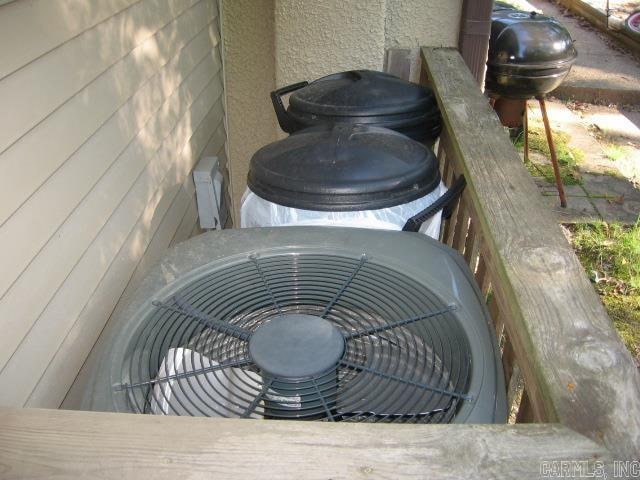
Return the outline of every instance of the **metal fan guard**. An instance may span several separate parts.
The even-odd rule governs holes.
[[[131,410],[140,413],[158,413],[159,405],[165,406],[159,413],[232,417],[292,418],[334,420],[439,423],[451,421],[460,402],[473,401],[467,391],[471,362],[468,339],[451,306],[447,306],[426,287],[398,272],[362,257],[286,254],[269,256],[252,256],[244,261],[200,276],[169,298],[156,301],[153,309],[132,335],[121,373],[122,382],[114,387],[125,393]],[[263,371],[249,354],[249,339],[261,326],[282,316],[294,314],[324,318],[336,327],[345,340],[344,352],[332,371],[307,378],[276,377]],[[169,351],[174,355],[191,355],[190,364],[198,363],[200,368],[172,375],[160,370]],[[189,363],[182,358],[173,358],[171,364]]]

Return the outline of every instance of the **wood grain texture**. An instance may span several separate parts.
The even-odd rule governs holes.
[[[501,321],[501,313],[498,304],[494,295],[493,294],[488,297],[486,301],[487,309],[491,318],[493,322],[494,329],[496,330],[496,336],[499,338],[501,332],[498,331],[496,322]]]
[[[485,280],[488,277],[484,257],[481,253],[482,251],[482,241],[479,249],[479,253],[478,264],[474,275],[476,281],[480,287],[484,295],[486,295],[486,291],[482,288],[485,283],[489,282]]]
[[[457,51],[450,49],[422,48],[422,54],[428,77],[433,85],[454,155],[460,160],[460,167],[467,180],[467,190],[477,216],[477,225],[490,258],[487,265],[493,281],[500,293],[500,305],[516,356],[525,376],[528,394],[535,417],[561,423],[606,445],[614,454],[627,459],[640,457],[640,375],[614,328],[572,249],[543,205],[538,192],[515,150]]]
[[[513,374],[514,364],[514,353],[512,344],[508,336],[506,335],[502,351],[502,362],[505,379],[505,384],[509,385]]]
[[[596,460],[606,473],[611,473],[612,458],[602,447],[560,425],[534,425],[518,426],[496,425],[423,425],[335,424],[316,422],[265,421],[148,416],[142,415],[26,409],[0,409],[0,471],[3,479],[44,478],[117,478],[121,480],[151,478],[155,480],[183,478],[197,479],[294,478],[314,479],[427,478],[460,479],[465,478],[539,478],[542,461],[583,461],[594,467]]]
[[[525,389],[522,394],[520,405],[516,417],[516,423],[531,423],[535,420],[527,390]]]
[[[464,257],[466,262],[469,266],[472,272],[476,269],[475,268],[477,257],[477,248],[474,223],[470,221],[464,248]]]
[[[451,246],[462,254],[463,252],[469,225],[469,211],[466,205],[465,197],[461,196],[458,209],[455,228]]]

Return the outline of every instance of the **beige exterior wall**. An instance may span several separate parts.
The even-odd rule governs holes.
[[[418,47],[423,45],[457,47],[462,0],[322,0],[275,0],[276,72],[276,83],[278,87],[304,80],[311,80],[336,71],[361,68],[382,70],[384,64],[385,48],[411,48],[413,61],[412,70],[412,80],[418,81]]]
[[[133,289],[146,267],[168,246],[197,232],[194,187],[189,172],[202,155],[218,154],[225,161],[225,140],[222,63],[219,52],[219,20],[216,0],[19,0],[0,6],[0,188],[0,405],[58,407],[127,285]]]
[[[246,187],[246,180],[250,158],[257,149],[276,139],[276,122],[269,95],[275,87],[274,28],[274,0],[222,0],[222,23],[224,44],[226,96],[227,102],[229,147],[231,186],[235,210],[235,218],[238,219],[240,200]]]
[[[309,80],[342,70],[361,69],[381,70],[383,66],[385,43],[386,0],[322,0],[276,0],[275,18],[276,58],[276,82],[279,87],[303,80]]]
[[[432,46],[457,47],[463,0],[386,0],[385,48],[410,48],[412,61],[411,68],[411,81],[419,82],[420,65],[419,52],[419,46]]]

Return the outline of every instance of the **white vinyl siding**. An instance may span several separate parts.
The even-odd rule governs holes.
[[[19,0],[0,7],[0,240],[0,405],[58,407],[126,287],[134,288],[146,269],[169,246],[198,232],[192,168],[202,155],[218,155],[226,165],[223,81],[217,1],[211,0]]]

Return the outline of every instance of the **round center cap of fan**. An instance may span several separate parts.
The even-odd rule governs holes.
[[[313,377],[327,372],[336,366],[343,354],[345,341],[339,330],[328,321],[320,317],[301,314],[286,314],[274,318],[257,328],[251,337],[249,343],[249,351],[254,363],[266,373],[278,378],[296,379]]]

